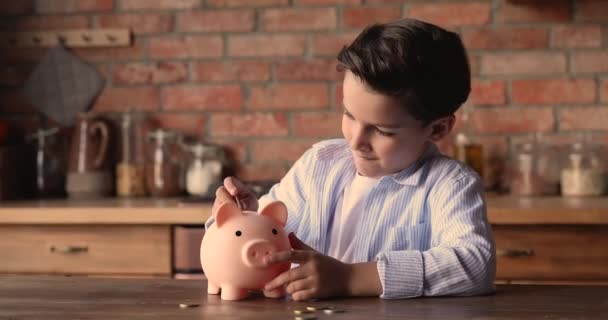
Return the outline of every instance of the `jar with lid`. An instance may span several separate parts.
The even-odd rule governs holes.
[[[225,157],[223,149],[219,146],[201,143],[195,143],[191,145],[184,145],[184,147],[190,154],[189,164],[186,173],[186,191],[191,195],[201,197],[212,197],[215,193],[214,187],[221,185],[222,179],[222,173],[225,161]]]
[[[145,132],[147,124],[147,119],[144,113],[136,113],[131,110],[122,114],[120,122],[120,139],[119,160],[116,169],[116,187],[117,195],[123,197],[131,197],[142,196],[146,194],[145,183]]]
[[[59,139],[60,131],[58,127],[44,129],[39,129],[35,132],[29,135],[29,140],[35,143],[35,156],[34,189],[36,197],[43,198],[49,198],[65,196],[65,185],[67,170],[66,155],[67,157],[67,145],[64,139]]]
[[[146,183],[146,189],[151,196],[160,197],[170,197],[180,195],[184,189],[182,163],[178,146],[178,135],[174,132],[162,129],[157,129],[148,133],[148,142],[149,140],[147,162],[145,166],[146,175],[145,179]]]
[[[606,171],[604,167],[601,155],[599,151],[599,146],[591,143],[587,138],[586,141],[581,141],[574,143],[570,150],[567,152],[561,174],[561,191],[563,196],[598,196],[604,194],[607,186],[606,179]]]
[[[516,145],[512,161],[510,179],[510,190],[512,194],[526,196],[553,195],[559,194],[560,176],[559,155],[555,147],[542,141],[539,134],[535,139]]]

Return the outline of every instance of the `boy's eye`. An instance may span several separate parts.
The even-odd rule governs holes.
[[[344,109],[343,114],[350,119],[354,119],[355,118],[351,115],[353,114],[351,114],[345,110]]]
[[[377,128],[375,128],[375,132],[383,136],[388,136],[388,137],[396,135],[394,133],[383,131]]]

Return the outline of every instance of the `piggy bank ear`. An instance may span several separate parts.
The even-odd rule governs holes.
[[[214,214],[215,221],[219,229],[226,221],[243,214],[242,212],[235,204],[231,203],[224,203],[218,208]]]
[[[264,207],[260,213],[260,215],[264,215],[274,219],[279,222],[283,226],[285,226],[287,219],[288,214],[287,209],[283,202],[277,201],[273,201]]]

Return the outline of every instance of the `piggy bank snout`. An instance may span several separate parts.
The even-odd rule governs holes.
[[[255,239],[246,243],[243,247],[242,253],[242,257],[244,264],[248,267],[257,268],[261,268],[266,266],[264,261],[266,257],[273,253],[277,251],[276,247],[270,241],[261,239]]]

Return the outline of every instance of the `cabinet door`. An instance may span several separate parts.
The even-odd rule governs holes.
[[[608,280],[608,226],[592,226],[588,225],[574,226],[547,226],[497,225],[493,226],[497,249],[497,280],[532,280],[587,281],[591,280],[604,281]]]
[[[3,260],[0,264],[0,272],[21,273],[96,274],[153,275],[164,275],[169,276],[171,272],[170,251],[171,239],[169,226],[144,226],[102,225],[88,226],[84,225],[46,226],[21,226],[0,226],[0,256]]]

